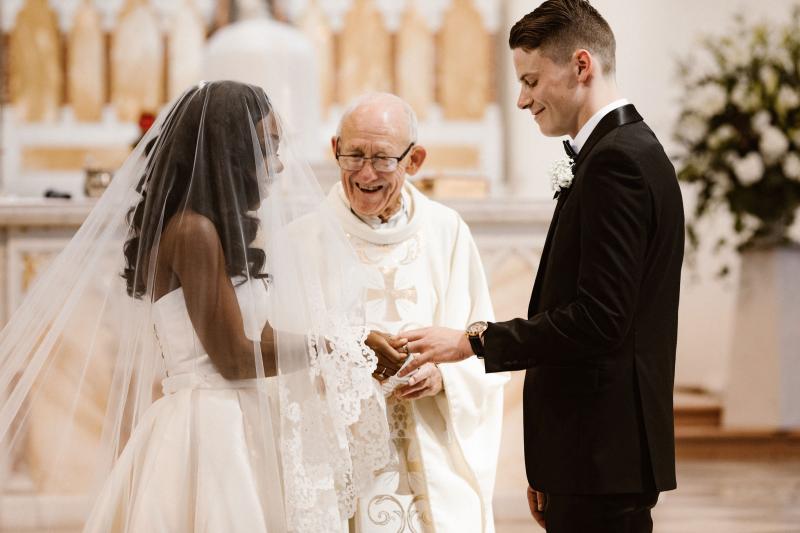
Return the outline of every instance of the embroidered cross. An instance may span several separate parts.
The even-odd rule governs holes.
[[[417,304],[417,291],[415,287],[401,288],[396,288],[396,280],[397,268],[381,267],[379,270],[383,276],[384,284],[384,289],[367,289],[367,301],[385,300],[385,313],[384,320],[390,322],[396,322],[402,320],[396,303],[402,299]]]

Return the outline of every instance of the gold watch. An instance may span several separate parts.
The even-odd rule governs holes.
[[[465,332],[468,338],[473,351],[478,358],[484,358],[485,354],[484,346],[482,342],[482,336],[488,328],[488,323],[485,321],[477,321],[468,326]]]

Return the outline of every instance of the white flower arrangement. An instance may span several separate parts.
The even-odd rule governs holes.
[[[574,178],[573,169],[574,161],[569,157],[565,155],[552,164],[549,170],[549,174],[551,178],[551,184],[556,196],[561,193],[561,191],[570,187]]]
[[[789,18],[789,22],[781,26],[748,25],[742,17],[737,17],[735,28],[722,37],[705,37],[699,51],[679,66],[686,91],[676,127],[675,137],[682,149],[677,164],[679,179],[697,185],[698,197],[693,219],[688,223],[688,237],[693,248],[698,244],[695,222],[712,211],[715,205],[723,205],[732,213],[737,237],[735,244],[739,249],[755,246],[778,246],[792,243],[788,233],[800,202],[800,49],[800,5]]]

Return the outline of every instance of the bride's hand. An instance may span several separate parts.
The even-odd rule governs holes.
[[[365,342],[367,346],[373,350],[378,358],[378,363],[373,376],[377,380],[382,381],[395,374],[403,363],[408,354],[399,352],[407,343],[407,339],[398,337],[382,332],[372,330],[369,334]]]

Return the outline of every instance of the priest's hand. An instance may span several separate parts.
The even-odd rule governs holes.
[[[411,377],[408,384],[397,388],[394,393],[396,397],[401,400],[413,400],[430,396],[434,396],[443,390],[443,380],[441,372],[435,363],[426,363]]]
[[[473,353],[469,340],[463,330],[459,330],[441,327],[430,327],[400,333],[401,336],[409,341],[407,348],[408,352],[414,354],[413,359],[399,374],[400,377],[406,376],[416,369],[429,362],[442,363],[449,363],[461,361],[470,357]]]
[[[378,359],[377,367],[372,376],[381,382],[391,376],[395,375],[408,355],[399,351],[408,343],[406,339],[383,332],[372,330],[365,341],[365,344],[374,351]]]

